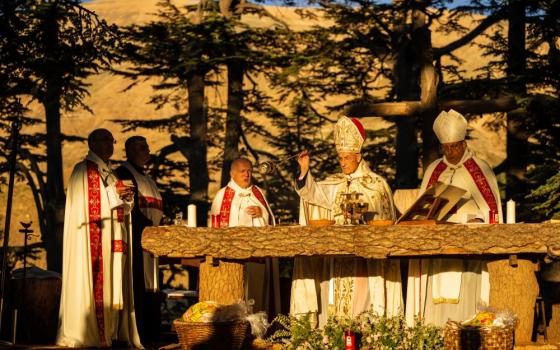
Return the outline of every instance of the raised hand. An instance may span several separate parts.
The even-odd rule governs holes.
[[[297,160],[300,167],[300,176],[302,176],[306,174],[309,169],[310,158],[307,149],[299,154]]]

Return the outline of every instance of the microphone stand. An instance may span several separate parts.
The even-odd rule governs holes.
[[[5,220],[3,243],[2,260],[1,275],[0,290],[1,294],[0,299],[0,332],[3,328],[3,324],[2,319],[4,308],[5,292],[7,269],[8,250],[12,204],[14,185],[14,179],[16,171],[16,162],[18,150],[19,132],[21,128],[21,123],[16,120],[12,122],[11,135],[11,152],[8,165],[9,173],[8,195],[7,200]]]

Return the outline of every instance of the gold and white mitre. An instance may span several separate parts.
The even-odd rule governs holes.
[[[335,144],[337,152],[343,152],[360,153],[363,144],[365,140],[365,130],[362,125],[357,119],[353,118],[352,119],[345,116],[342,116],[337,122],[335,126],[334,133]]]
[[[442,111],[438,116],[434,122],[433,129],[441,144],[463,141],[465,138],[468,124],[463,115],[450,108],[449,112]]]

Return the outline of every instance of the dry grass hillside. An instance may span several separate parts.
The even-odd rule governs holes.
[[[176,112],[170,107],[158,110],[147,102],[153,91],[149,82],[140,84],[128,91],[122,91],[130,83],[125,79],[105,72],[91,78],[90,96],[86,101],[93,111],[93,115],[83,110],[63,114],[62,129],[66,135],[85,136],[95,128],[103,127],[112,130],[117,141],[114,159],[123,159],[124,140],[133,133],[123,133],[121,127],[110,120],[115,119],[150,119],[164,117]],[[95,0],[85,5],[110,22],[118,25],[141,24],[153,18],[158,0]],[[499,163],[505,158],[505,131],[503,127],[496,130],[490,130],[485,127],[485,123],[490,116],[483,118],[477,118],[470,123],[472,140],[470,146],[493,166]],[[13,213],[11,245],[21,245],[23,241],[18,232],[20,221],[28,214],[36,220],[32,198],[24,183],[17,184]],[[319,20],[313,22],[300,19],[294,8],[268,7],[268,11],[288,24],[294,29],[301,30],[316,24],[327,25]],[[477,47],[468,45],[456,51],[456,56],[464,60],[463,69],[471,75],[489,59],[482,56]],[[64,144],[63,150],[65,182],[68,178],[74,164],[82,159],[86,153],[86,143]],[[145,133],[153,153],[166,144],[170,138],[169,134],[156,131],[150,131]],[[208,91],[209,103],[214,106],[224,106],[227,95],[223,87],[215,91]],[[433,30],[433,46],[441,46],[456,39],[453,35],[442,35]],[[271,26],[271,19],[249,16],[243,19],[254,26]],[[367,128],[374,129],[386,123],[379,118],[365,118],[364,123]],[[32,106],[33,115],[42,116],[44,111],[37,106]],[[4,215],[5,195],[1,200],[1,216]],[[210,193],[212,197],[217,189],[215,185],[211,185]],[[262,79],[258,81],[262,88],[266,88],[266,82]],[[472,27],[477,23],[465,21],[468,26]],[[335,103],[338,101],[325,101],[325,105]],[[261,140],[250,140],[259,146]],[[213,178],[219,178],[220,173],[214,173]],[[259,116],[250,116],[257,120]]]

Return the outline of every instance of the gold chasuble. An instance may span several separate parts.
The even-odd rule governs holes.
[[[297,316],[311,312],[317,317],[313,318],[321,328],[325,325],[329,316],[341,316],[354,317],[365,311],[372,311],[378,314],[392,316],[403,310],[399,260],[380,260],[346,257],[295,257],[294,266],[290,313]],[[317,183],[309,171],[297,180],[296,190],[300,197],[300,225],[307,225],[309,220],[324,219],[334,220],[337,225],[342,225],[346,222],[343,211],[344,198],[349,194],[360,193],[360,205],[367,206],[367,211],[373,213],[375,219],[396,220],[391,191],[384,179],[370,170],[363,158],[355,171],[350,174],[337,173]],[[338,152],[347,152],[358,153],[365,138],[363,128],[357,120],[341,117],[335,127],[335,141]]]

